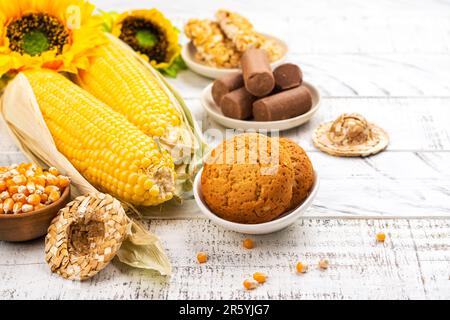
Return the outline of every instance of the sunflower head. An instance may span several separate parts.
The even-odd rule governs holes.
[[[95,7],[84,0],[18,0],[14,1],[6,0],[0,0],[0,76],[9,73],[31,68],[46,68],[75,73],[80,69],[86,69],[89,64],[89,59],[94,56],[97,47],[107,41],[101,30],[101,19],[92,15]]]
[[[169,67],[179,55],[181,50],[178,40],[178,32],[167,18],[159,11],[154,8],[149,10],[137,10],[125,12],[117,17],[112,26],[112,33],[125,42],[132,48],[143,55],[155,68],[162,69]]]

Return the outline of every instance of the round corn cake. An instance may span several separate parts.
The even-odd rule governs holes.
[[[288,151],[295,173],[295,179],[293,189],[293,195],[291,200],[291,204],[288,210],[294,209],[300,205],[308,196],[313,186],[315,177],[314,170],[311,162],[308,156],[304,150],[298,144],[291,140],[286,138],[280,138],[280,143],[282,147]]]
[[[210,209],[218,216],[229,221],[247,224],[254,224],[268,222],[278,217],[288,209],[291,203],[292,193],[294,182],[294,170],[288,152],[279,144],[272,145],[271,139],[263,135],[254,133],[239,135],[224,142],[212,151],[205,163],[201,181],[202,192],[205,200]]]

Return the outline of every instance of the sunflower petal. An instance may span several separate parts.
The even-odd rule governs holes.
[[[80,69],[85,70],[89,64],[89,59],[96,55],[96,48],[101,45],[106,43],[107,39],[101,29],[102,19],[93,15],[95,6],[83,0],[22,0],[18,1],[4,0],[0,0],[0,77],[9,71],[14,71],[35,68],[48,68],[60,71],[75,73]],[[41,53],[40,55],[30,56],[26,54],[20,54],[11,50],[7,36],[7,27],[10,22],[27,14],[37,14],[35,13],[45,14],[58,19],[63,24],[66,29],[71,30],[69,42],[65,45],[60,54],[55,51],[49,51]]]

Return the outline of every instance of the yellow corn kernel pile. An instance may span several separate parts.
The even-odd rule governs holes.
[[[60,175],[56,168],[51,168],[47,171],[28,162],[27,164],[13,165],[6,167],[0,167],[0,214],[17,214],[33,212],[53,203],[60,199],[62,192],[70,185],[70,181],[68,177]]]

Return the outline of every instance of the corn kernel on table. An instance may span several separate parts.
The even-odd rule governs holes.
[[[148,228],[159,236],[173,264],[173,275],[169,279],[152,272],[132,269],[115,260],[103,271],[91,280],[80,283],[67,281],[51,273],[44,259],[43,239],[21,244],[0,242],[0,299],[354,299],[450,299],[450,72],[450,2],[434,0],[425,4],[420,1],[399,2],[385,0],[361,3],[348,0],[337,2],[329,0],[309,1],[285,0],[273,2],[249,1],[156,1],[148,2],[162,11],[180,28],[191,17],[212,17],[215,10],[223,6],[248,16],[258,30],[283,38],[290,46],[288,60],[300,64],[308,81],[318,86],[323,96],[323,104],[317,115],[308,124],[283,134],[300,143],[308,152],[322,179],[321,188],[313,206],[304,218],[280,233],[252,238],[256,245],[252,251],[242,248],[244,236],[217,227],[194,210],[170,219],[158,219],[147,222]],[[350,159],[332,157],[319,152],[312,146],[311,137],[313,129],[323,122],[332,120],[344,112],[359,112],[389,132],[391,140],[388,150],[374,157]],[[205,115],[199,100],[202,89],[211,82],[186,70],[171,82],[180,92],[204,128],[224,130]],[[26,161],[4,129],[0,128],[0,166]],[[103,10],[121,11],[144,6],[140,1],[96,0],[95,4]],[[251,292],[243,290],[242,281],[258,271],[268,273],[268,283]],[[310,271],[303,275],[295,275],[295,263],[299,260],[310,263]],[[196,253],[205,250],[209,255],[209,262],[200,266],[196,261]],[[318,270],[317,264],[322,257],[331,261],[327,271]],[[378,231],[386,232],[385,244],[376,243],[375,238]]]

